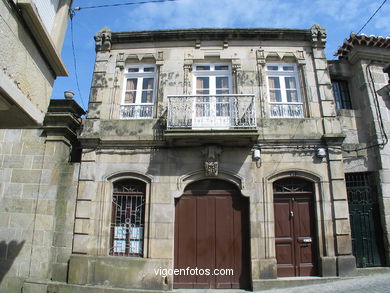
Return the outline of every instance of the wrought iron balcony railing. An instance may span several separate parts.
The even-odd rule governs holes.
[[[302,103],[270,103],[270,117],[273,118],[304,118],[303,105]]]
[[[194,129],[223,129],[246,128],[256,128],[255,99],[254,95],[230,94],[226,95],[184,95],[168,96],[168,114],[167,129],[185,128]]]
[[[153,116],[153,104],[130,104],[126,105],[121,105],[120,110],[120,119],[139,119],[152,118]]]

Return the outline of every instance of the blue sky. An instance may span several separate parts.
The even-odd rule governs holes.
[[[288,28],[309,29],[313,24],[318,23],[327,29],[327,47],[326,51],[328,59],[332,59],[334,52],[351,33],[358,31],[381,4],[384,0],[352,0],[348,1],[332,0],[289,0],[179,0],[174,2],[154,3],[106,8],[84,9],[77,11],[73,19],[75,53],[82,101],[78,92],[75,76],[70,29],[70,21],[63,48],[62,56],[69,72],[69,77],[58,77],[53,88],[52,98],[62,98],[64,91],[69,89],[75,91],[76,101],[86,109],[88,101],[95,56],[95,45],[93,37],[102,27],[107,26],[113,31],[148,30],[209,27],[213,28],[234,27],[249,28]],[[390,1],[383,6],[362,32],[368,35],[390,36]],[[77,6],[81,7],[119,3],[140,2],[146,0],[73,0],[73,7]]]

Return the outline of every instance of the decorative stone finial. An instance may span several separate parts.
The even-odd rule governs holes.
[[[327,38],[326,30],[318,24],[314,24],[311,28],[312,39],[312,43],[313,47],[315,47],[324,48],[326,43],[326,36]]]
[[[103,27],[99,32],[98,31],[94,37],[95,41],[95,50],[98,51],[110,51],[111,47],[111,35],[112,31],[107,27]]]
[[[64,98],[67,100],[72,100],[74,96],[74,92],[70,90],[66,90],[68,91],[64,91]]]

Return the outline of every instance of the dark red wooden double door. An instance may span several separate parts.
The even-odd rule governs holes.
[[[181,198],[177,200],[175,208],[175,258],[174,263],[175,269],[179,269],[184,274],[174,275],[174,288],[249,288],[250,273],[249,266],[249,216],[248,199],[241,196],[235,186],[220,180],[203,180],[189,186]]]
[[[311,183],[298,178],[279,181],[274,186],[274,202],[275,224],[275,243],[277,263],[277,271],[279,277],[294,276],[306,276],[317,275],[316,239],[315,234],[315,220],[313,207],[314,197]]]

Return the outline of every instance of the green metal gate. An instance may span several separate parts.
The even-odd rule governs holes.
[[[365,267],[380,266],[384,265],[384,255],[383,234],[380,219],[376,182],[374,173],[352,173],[346,174],[346,182],[348,198],[351,227],[353,253],[356,258],[357,267]]]

